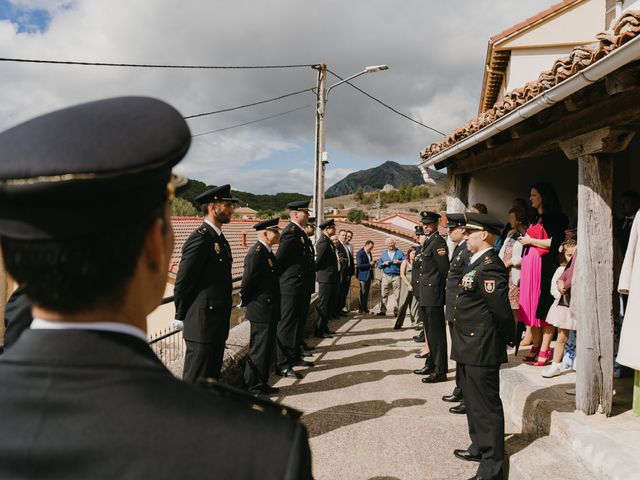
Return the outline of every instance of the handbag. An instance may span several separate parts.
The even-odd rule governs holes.
[[[570,291],[560,296],[558,303],[558,306],[569,307],[570,307],[571,295]]]

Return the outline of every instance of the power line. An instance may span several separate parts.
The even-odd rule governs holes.
[[[192,137],[196,137],[219,132],[248,125],[264,121],[270,119],[278,117],[304,109],[312,107],[314,105],[306,105],[297,108],[255,120],[222,128],[192,135]]]
[[[113,63],[103,62],[76,61],[54,60],[15,58],[0,57],[0,61],[5,62],[30,63],[66,65],[95,66],[118,67],[147,68],[180,69],[273,69],[314,67],[317,64],[300,64],[278,65],[246,65],[240,66],[218,65],[182,65],[160,64]]]
[[[315,90],[315,87],[311,87],[306,89],[286,94],[276,97],[265,100],[260,101],[238,106],[219,110],[203,113],[195,114],[183,117],[184,119],[188,119],[211,115],[221,113],[228,112],[240,109],[258,105],[278,100],[296,95],[314,90]]]
[[[387,104],[375,97],[371,95],[355,85],[348,81],[344,82],[359,91],[366,96],[373,100],[382,105],[386,108],[403,117],[415,123],[433,131],[443,136],[446,136],[446,134],[432,127],[410,117]],[[345,80],[343,78],[331,70],[327,69],[329,73],[341,80]]]

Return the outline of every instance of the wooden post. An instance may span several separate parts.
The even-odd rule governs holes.
[[[577,358],[576,407],[589,415],[601,411],[607,415],[611,414],[613,390],[613,300],[614,296],[613,261],[612,190],[613,165],[611,159],[590,155],[578,156],[578,242],[577,259],[572,299],[577,302],[576,308],[578,327]]]
[[[617,295],[613,275],[614,256],[613,221],[613,158],[609,154],[624,151],[635,135],[635,131],[609,127],[605,127],[561,142],[560,147],[568,158],[578,160],[578,243],[576,269],[574,275],[572,298],[575,303],[578,327],[577,358],[576,407],[590,416],[598,411],[608,416],[612,411],[613,388],[613,320]]]
[[[447,175],[448,179],[448,188],[446,196],[447,212],[454,213],[462,213],[466,212],[468,201],[468,196],[470,176],[467,174],[455,174],[454,167],[449,167]]]

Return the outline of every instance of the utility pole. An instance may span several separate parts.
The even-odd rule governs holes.
[[[325,128],[326,80],[327,68],[326,64],[321,64],[313,67],[317,70],[316,105],[315,154],[314,175],[314,193],[313,204],[316,217],[316,225],[320,225],[324,219],[324,175],[325,165],[324,161],[325,145]],[[315,235],[317,240],[321,231],[317,227]]]

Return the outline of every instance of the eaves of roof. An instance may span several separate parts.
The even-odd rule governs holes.
[[[573,94],[586,86],[602,79],[607,75],[630,62],[640,59],[640,11],[628,11],[621,17],[612,30],[597,35],[599,43],[594,46],[575,47],[569,56],[556,60],[551,70],[542,72],[538,79],[512,91],[491,109],[476,116],[460,128],[456,129],[441,141],[432,143],[425,151],[421,152],[421,166],[425,168],[435,166],[442,169],[444,160],[486,140],[498,133],[506,130]]]

